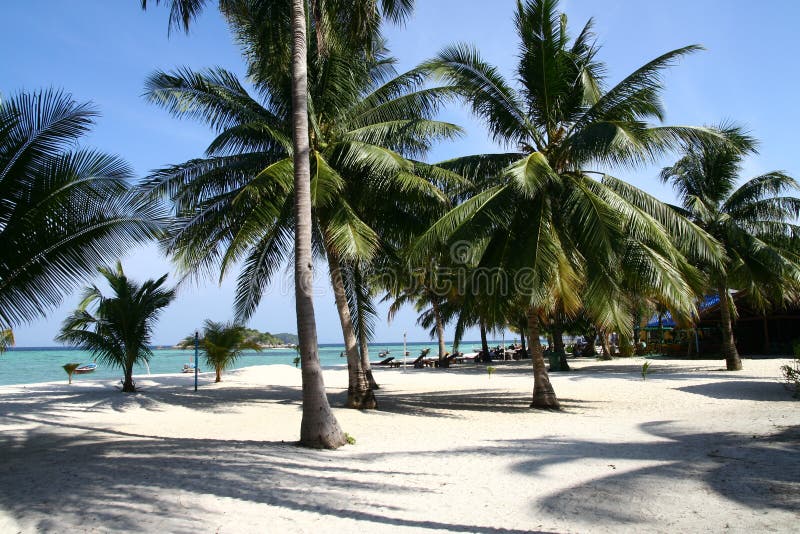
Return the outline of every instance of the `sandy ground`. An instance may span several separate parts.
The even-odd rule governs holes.
[[[494,376],[473,365],[447,370],[378,369],[380,412],[334,409],[342,428],[358,440],[336,451],[305,450],[296,446],[301,415],[299,370],[286,366],[251,367],[224,376],[224,383],[213,385],[211,375],[202,375],[200,392],[192,392],[190,374],[140,378],[141,393],[125,396],[107,381],[0,387],[0,532],[396,532],[448,531],[453,532],[798,532],[800,518],[800,406],[779,383],[779,368],[786,360],[745,360],[745,371],[729,374],[715,361],[654,361],[647,381],[640,379],[641,358],[608,362],[578,361],[571,372],[551,376],[565,410],[555,413],[530,410],[531,370],[527,363],[497,363]],[[341,407],[347,378],[344,370],[325,371],[332,404]]]

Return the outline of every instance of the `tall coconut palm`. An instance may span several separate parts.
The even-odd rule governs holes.
[[[651,125],[646,121],[663,119],[660,97],[663,70],[699,47],[691,46],[671,51],[641,67],[607,90],[589,21],[573,40],[568,33],[566,17],[558,12],[556,0],[532,0],[518,3],[515,21],[520,40],[519,60],[515,74],[520,86],[516,90],[469,45],[448,46],[424,67],[456,86],[475,114],[485,122],[493,139],[512,148],[511,152],[464,157],[440,164],[484,185],[484,189],[440,219],[416,245],[421,252],[449,240],[488,240],[477,269],[500,269],[504,290],[489,291],[483,299],[509,300],[524,296],[527,303],[527,330],[533,362],[534,380],[532,407],[555,408],[560,407],[546,370],[539,338],[541,323],[557,309],[570,316],[583,307],[598,324],[630,329],[629,311],[613,297],[621,292],[620,272],[632,271],[647,285],[655,288],[673,307],[690,314],[693,292],[684,274],[698,275],[672,243],[681,240],[711,262],[716,252],[711,239],[642,191],[624,196],[609,185],[621,182],[593,168],[642,164],[689,139],[711,134],[702,129]]]
[[[299,343],[303,368],[303,418],[301,424],[301,444],[314,447],[337,448],[345,443],[345,437],[330,409],[325,394],[317,351],[316,325],[314,317],[312,291],[310,174],[308,129],[306,4],[305,0],[292,0],[289,19],[291,32],[292,106],[292,134],[294,158],[295,215],[297,222],[295,233],[295,288]],[[330,17],[320,17],[321,0],[313,1],[311,12],[315,15],[320,49],[324,36],[334,34],[326,30],[323,20],[349,21],[346,27],[356,29],[348,34],[355,37],[351,40],[371,43],[380,25],[380,17],[375,2],[328,2]],[[200,12],[206,0],[169,0],[171,5],[170,27],[182,25],[188,32],[189,22]],[[263,45],[281,49],[280,42],[286,38],[286,32],[279,25],[285,18],[260,16],[260,20],[265,31]],[[391,20],[402,21],[413,8],[413,0],[382,0],[383,14]],[[220,0],[219,5],[223,12],[231,7],[232,0]],[[280,6],[280,2],[265,1],[262,6]],[[146,9],[146,0],[142,0],[142,7]]]
[[[136,193],[129,184],[133,174],[128,165],[118,157],[87,148],[77,148],[76,143],[90,131],[98,112],[89,104],[76,102],[66,93],[51,89],[30,93],[22,92],[0,102],[0,241],[3,245],[0,257],[0,330],[41,316],[61,302],[63,296],[93,276],[95,269],[110,257],[120,256],[137,244],[158,237],[160,214],[158,208]]]
[[[199,341],[199,346],[203,351],[207,365],[215,369],[216,377],[215,382],[220,382],[222,371],[232,366],[245,350],[251,350],[259,352],[263,349],[259,344],[248,338],[246,327],[240,324],[215,322],[210,320],[205,320],[203,330],[203,334]]]
[[[124,372],[122,392],[134,392],[133,367],[136,363],[148,362],[152,355],[151,346],[152,332],[160,314],[175,298],[175,289],[164,289],[167,274],[156,280],[147,280],[141,285],[127,278],[120,263],[113,268],[103,267],[97,269],[111,288],[112,296],[105,296],[95,284],[86,288],[78,308],[66,319],[56,340],[90,352],[96,360],[111,366],[120,367]]]
[[[367,57],[361,51],[334,51],[311,62],[309,94],[314,105],[309,111],[311,125],[311,191],[313,235],[316,250],[327,262],[345,344],[350,375],[347,406],[363,409],[376,406],[367,376],[368,368],[362,360],[348,294],[347,271],[374,260],[379,250],[397,242],[402,232],[390,226],[405,226],[416,213],[446,205],[447,199],[431,180],[447,176],[409,158],[425,152],[435,140],[460,133],[456,126],[430,119],[449,90],[419,87],[422,78],[416,71],[395,77],[391,61],[383,56]],[[276,68],[252,76],[261,99],[254,99],[232,74],[219,69],[200,73],[184,70],[154,74],[148,81],[147,97],[179,117],[199,118],[218,130],[218,136],[207,149],[207,157],[158,171],[148,185],[154,194],[169,195],[179,215],[165,245],[181,267],[190,272],[224,275],[238,262],[244,260],[236,295],[237,318],[244,321],[256,310],[263,292],[280,265],[289,258],[287,238],[299,222],[288,207],[297,194],[289,177],[296,162],[292,160],[290,106],[291,79],[286,69]],[[239,28],[240,41],[245,41],[250,30]]]
[[[743,159],[756,150],[756,141],[736,126],[722,125],[724,141],[700,140],[688,146],[682,158],[675,164],[662,170],[661,180],[672,184],[681,202],[680,213],[689,217],[724,246],[726,258],[723,263],[707,270],[713,288],[720,296],[720,310],[722,333],[722,351],[728,370],[741,370],[742,364],[734,341],[732,321],[737,311],[729,290],[736,289],[758,308],[763,309],[771,303],[778,304],[788,295],[796,295],[800,278],[800,228],[795,223],[800,212],[800,198],[791,195],[800,189],[797,181],[782,171],[772,171],[750,179],[738,186]]]

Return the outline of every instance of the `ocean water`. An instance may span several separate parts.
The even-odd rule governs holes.
[[[89,363],[93,361],[89,352],[63,347],[47,347],[45,348],[12,348],[0,356],[0,385],[22,384],[66,380],[67,376],[62,366],[67,363]],[[180,373],[184,364],[194,362],[194,349],[155,349],[148,365],[150,374]],[[294,349],[266,349],[261,352],[249,351],[242,354],[231,369],[260,365],[281,364],[293,365],[293,361],[297,354]],[[319,348],[320,363],[324,366],[346,365],[345,358],[340,356],[344,350],[344,346],[337,344],[321,344]],[[73,375],[73,382],[90,379],[122,379],[122,373],[120,369],[107,366],[99,363],[96,372],[82,375]],[[401,359],[404,345],[400,343],[374,343],[370,345],[370,357],[372,361],[380,360],[379,353],[388,349],[391,355]],[[423,348],[430,348],[432,353],[436,353],[437,347],[436,341],[407,343],[409,357],[416,357]],[[481,343],[468,341],[461,344],[460,351],[471,352],[474,347],[479,347]],[[148,368],[144,366],[134,366],[134,377],[148,375]],[[203,362],[202,351],[199,358],[201,372],[212,371]],[[501,341],[490,341],[490,346],[498,345]]]

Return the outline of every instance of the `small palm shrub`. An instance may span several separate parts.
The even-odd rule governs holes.
[[[787,388],[793,393],[793,397],[800,398],[800,342],[796,342],[793,346],[794,356],[794,360],[789,364],[781,366],[781,372]]]
[[[651,363],[652,362],[646,361],[642,366],[641,373],[642,379],[646,381],[647,374],[648,374]]]

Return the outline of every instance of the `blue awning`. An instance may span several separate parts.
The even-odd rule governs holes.
[[[698,312],[701,313],[705,310],[718,304],[720,300],[719,295],[711,295],[704,297],[702,302],[698,306]],[[666,328],[675,328],[676,324],[671,314],[668,310],[662,317],[661,323],[661,327]],[[659,317],[657,313],[647,322],[646,328],[659,328]]]

